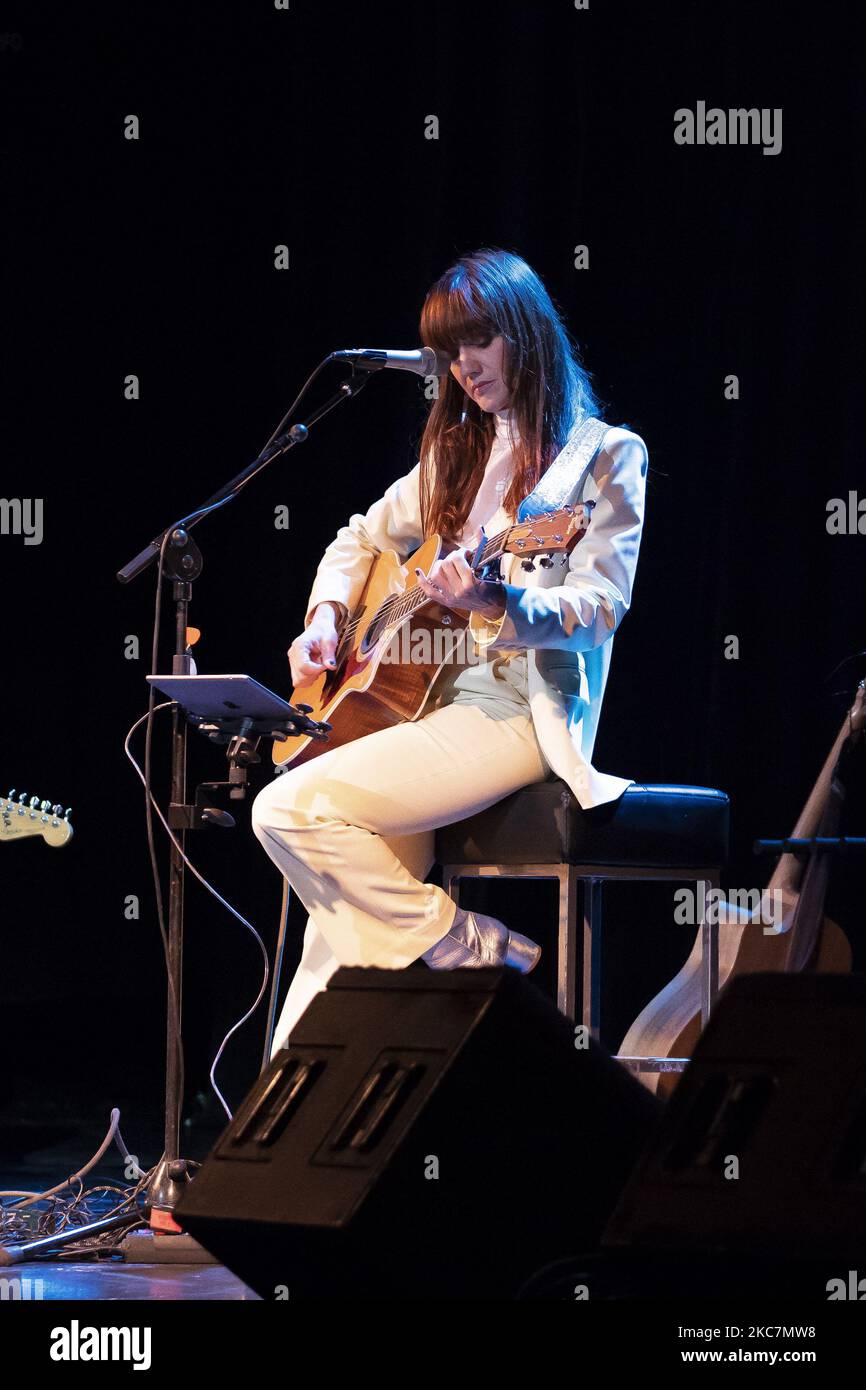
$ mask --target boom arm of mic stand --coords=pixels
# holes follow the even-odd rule
[[[306,423],[299,422],[267,445],[260,455],[198,508],[186,517],[171,524],[116,573],[120,583],[128,583],[158,558],[165,535],[181,527],[188,529],[218,507],[233,499],[249,481],[276,458],[287,452],[297,444],[305,442],[313,425],[341,403],[355,396],[363,389],[376,367],[353,367],[352,376],[311,415]]]

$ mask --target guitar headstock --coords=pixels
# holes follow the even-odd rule
[[[60,804],[52,805],[47,801],[40,802],[39,797],[31,797],[28,802],[26,793],[21,793],[16,802],[14,788],[6,798],[0,797],[0,840],[20,839],[38,834],[49,844],[55,847],[65,844],[72,837],[73,829],[69,820],[71,808],[64,810]]]
[[[588,502],[565,506],[556,510],[539,514],[524,522],[518,522],[511,526],[502,548],[504,552],[516,554],[531,562],[538,555],[541,566],[548,569],[554,562],[552,556],[559,552],[563,566],[567,563],[567,556],[585,533],[590,523],[594,503]],[[524,567],[533,568],[530,562]]]

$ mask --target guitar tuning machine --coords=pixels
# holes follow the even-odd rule
[[[527,558],[521,561],[521,567],[523,570],[531,572],[535,570],[535,565],[532,560]]]

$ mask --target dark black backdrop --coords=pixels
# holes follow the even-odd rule
[[[161,1085],[162,979],[138,784],[121,751],[124,732],[143,709],[154,575],[121,589],[113,574],[165,522],[195,505],[255,454],[314,363],[338,345],[414,345],[423,292],[454,255],[487,243],[519,250],[541,273],[576,334],[612,421],[628,423],[647,439],[651,463],[647,522],[634,605],[619,636],[597,751],[598,766],[637,778],[719,785],[733,796],[735,847],[728,883],[760,887],[769,867],[751,856],[751,838],[788,830],[853,694],[863,662],[830,672],[864,645],[864,537],[827,535],[827,500],[866,486],[863,458],[863,49],[854,39],[854,4],[593,1],[583,13],[570,4],[330,3],[127,3],[108,8],[7,4],[0,28],[3,228],[2,495],[44,498],[43,544],[2,535],[4,659],[1,778],[9,786],[74,804],[75,840],[61,853],[36,842],[1,846],[3,1031],[18,1061],[2,1082],[4,1137],[21,1116],[32,1126],[14,1151],[32,1159],[65,1135],[84,1145],[119,1100],[130,1144],[149,1144]],[[338,526],[413,463],[424,403],[416,379],[388,373],[197,533],[207,564],[194,596],[200,670],[245,670],[286,691],[285,649],[299,627],[314,566]],[[191,886],[188,916],[187,1026],[190,1113],[218,1038],[255,992],[258,953],[236,924]],[[611,896],[607,1041],[614,1047],[639,1006],[676,970],[691,934],[672,932],[669,895],[644,890]],[[238,830],[195,836],[195,860],[273,942],[279,884],[242,816]],[[673,142],[674,110],[697,103],[783,109],[783,149],[682,147]],[[222,1074],[231,1100],[238,1101],[255,1069],[261,1023],[234,1044]],[[860,873],[849,864],[834,882],[834,909],[862,948]],[[543,934],[551,905],[548,889],[509,890],[508,910]],[[220,756],[196,746],[193,764],[201,775],[221,776]],[[141,400],[124,400],[126,374],[140,376]],[[124,920],[126,895],[140,896],[141,920]],[[274,530],[276,505],[290,506],[289,532]],[[290,269],[274,269],[274,246],[290,247]],[[140,637],[142,659],[124,659],[127,635]],[[740,400],[724,399],[724,377],[739,376]],[[573,268],[575,245],[589,246],[589,270]],[[140,139],[123,139],[127,115],[140,117]],[[723,658],[727,635],[740,638],[739,660]],[[439,117],[439,140],[423,138],[428,115]],[[854,795],[848,829],[864,830]],[[293,952],[303,913],[293,905]]]

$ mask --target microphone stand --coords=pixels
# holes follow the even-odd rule
[[[244,486],[271,462],[308,438],[311,427],[338,405],[356,396],[368,381],[371,373],[382,368],[384,363],[352,364],[352,374],[304,423],[300,422],[271,439],[259,455],[193,513],[166,528],[116,574],[120,583],[128,583],[157,559],[168,536],[162,575],[172,580],[172,594],[175,606],[175,641],[172,675],[192,675],[192,657],[186,637],[193,582],[201,572],[203,562],[200,550],[188,534],[191,528],[212,511],[234,499]],[[168,927],[167,1034],[166,1040],[164,1152],[144,1194],[153,1229],[180,1231],[171,1214],[181,1194],[182,1185],[190,1180],[190,1162],[179,1153],[181,1109],[179,1054],[181,1019],[184,923],[184,863],[181,850],[172,843],[170,855]],[[176,836],[181,848],[195,808],[186,805],[187,720],[178,706],[172,714],[171,753],[171,801],[169,823],[177,827]],[[175,1038],[175,1000],[178,1035]]]

